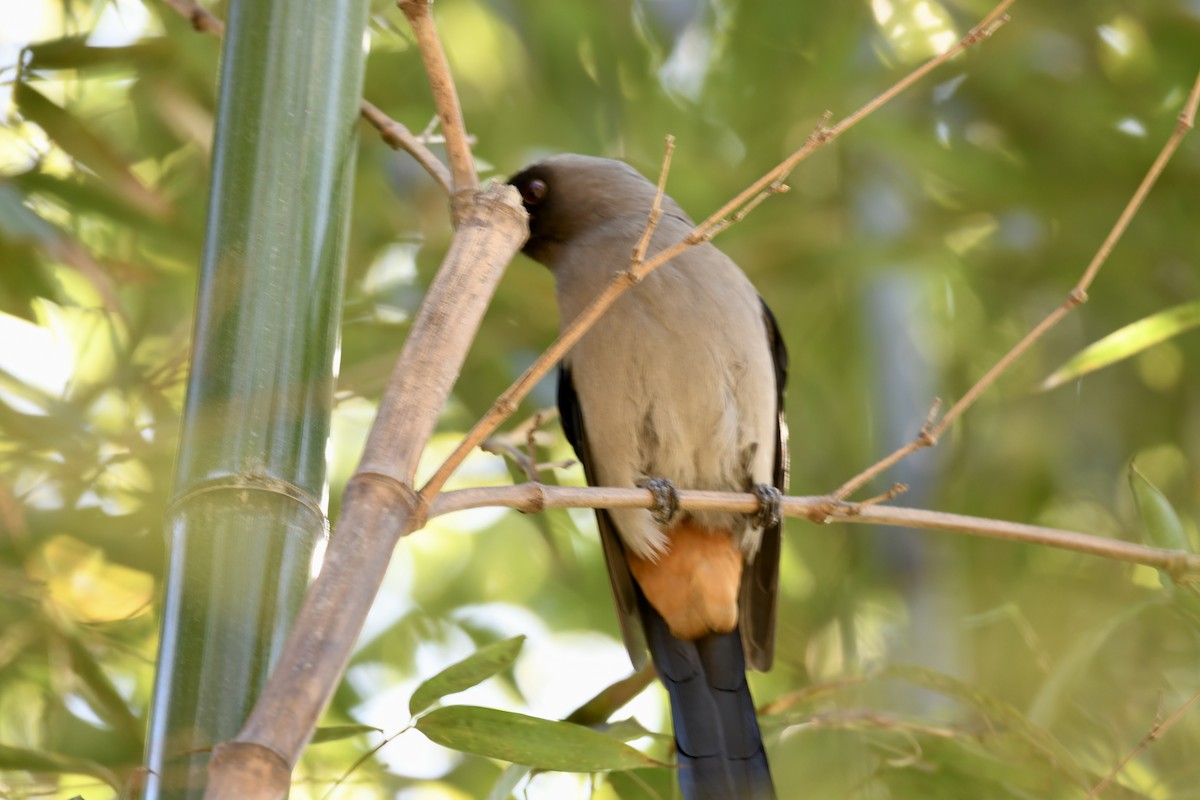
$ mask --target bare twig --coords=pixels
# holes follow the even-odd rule
[[[405,125],[391,118],[370,102],[363,100],[360,106],[360,113],[363,119],[378,130],[383,141],[394,149],[407,151],[450,195],[451,191],[450,172],[419,137],[415,137]],[[165,4],[189,21],[196,30],[218,36],[224,35],[225,25],[222,20],[192,0],[162,0]]]
[[[820,127],[801,148],[694,228],[684,239],[660,251],[639,265],[616,275],[608,287],[563,330],[555,341],[495,402],[490,410],[471,430],[420,491],[425,503],[431,502],[448,478],[474,448],[495,430],[537,383],[591,327],[600,316],[631,286],[658,267],[692,247],[705,242],[727,228],[769,195],[784,191],[783,179],[800,161],[844,132],[936,67],[963,50],[987,37],[1007,19],[1004,12],[1015,0],[1004,0],[964,39],[944,53],[930,60],[831,129]],[[669,138],[663,173],[674,143]]]
[[[1188,710],[1200,697],[1200,691],[1197,691],[1167,718],[1154,724],[1138,745],[1131,751],[1088,793],[1085,800],[1093,800],[1099,796],[1132,759],[1136,757],[1154,742],[1162,737]]]
[[[1006,12],[1015,0],[1003,0],[959,42],[941,54],[924,63],[891,87],[831,128],[820,126],[802,147],[726,204],[697,227],[692,236],[700,241],[708,239],[729,225],[717,225],[773,184],[781,183],[796,166],[813,152],[836,138],[951,58],[989,37],[1008,20]]]
[[[427,0],[399,0],[398,5],[407,18],[416,38],[423,60],[442,128],[451,171],[454,194],[472,192],[478,187],[478,181],[454,82],[431,13],[431,2]]]
[[[191,23],[195,30],[219,36],[223,35],[225,31],[224,22],[209,11],[191,0],[163,0],[163,2]]]
[[[536,461],[526,453],[509,442],[497,437],[489,437],[480,444],[481,451],[507,459],[518,465],[528,481],[538,482],[539,478]]]
[[[394,149],[401,149],[407,152],[437,181],[449,195],[452,191],[450,171],[418,137],[414,136],[408,128],[385,114],[369,101],[363,100],[361,104],[361,114],[364,119],[378,130],[384,142]]]
[[[905,493],[909,490],[909,485],[902,483],[895,483],[890,489],[885,492],[857,503],[859,509],[888,502],[898,496]]]
[[[935,425],[929,419],[916,438],[852,478],[832,493],[833,499],[844,500],[872,479],[915,451],[934,445],[949,426],[969,409],[979,397],[1025,352],[1074,308],[1086,302],[1088,289],[1117,242],[1123,234],[1184,137],[1193,128],[1200,97],[1200,75],[1198,75],[1173,132],[1075,286],[1064,301],[1054,309],[991,368],[957,401]]]
[[[665,186],[675,145],[675,139],[671,134],[665,137],[665,149],[655,196],[652,205],[648,220],[642,235],[632,254],[631,269],[635,274],[641,269],[649,243],[661,217],[661,207],[665,194]]]
[[[786,496],[781,501],[781,512],[790,517],[802,517],[819,522],[829,521],[863,523],[943,531],[994,539],[1038,544],[1152,567],[1166,572],[1178,580],[1200,575],[1200,554],[1158,548],[1076,532],[1012,522],[917,509],[844,502],[832,503],[828,496]],[[443,493],[432,503],[430,517],[478,507],[501,506],[532,512],[548,508],[650,508],[655,500],[649,490],[602,487],[566,487],[529,483],[516,486],[470,488]],[[722,510],[751,514],[759,508],[759,500],[754,494],[743,493],[679,490],[680,509],[692,511]]]

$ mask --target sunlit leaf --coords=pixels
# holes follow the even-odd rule
[[[368,733],[382,733],[382,729],[364,724],[345,724],[341,725],[321,726],[317,728],[310,742],[312,744],[317,744],[345,739]]]
[[[499,710],[469,706],[448,706],[436,709],[417,721],[416,727],[433,741],[449,748],[510,762],[556,771],[590,772],[658,766],[662,764],[619,741],[589,728],[565,722],[552,721]]]
[[[655,674],[653,664],[647,664],[643,669],[606,687],[566,717],[568,721],[583,725],[599,725],[643,691],[654,681]]]
[[[58,535],[46,542],[36,557],[30,561],[30,573],[45,580],[50,598],[77,620],[95,622],[122,620],[147,609],[154,592],[154,581],[149,575],[109,562],[102,551],[68,535]]]
[[[103,719],[135,745],[135,749],[140,751],[143,746],[144,723],[139,719],[128,703],[121,695],[97,659],[77,636],[66,632],[61,632],[66,642],[70,658],[71,669],[86,687],[90,704]]]
[[[501,641],[492,643],[480,648],[470,656],[446,668],[417,687],[410,700],[409,707],[410,713],[414,715],[421,713],[442,697],[468,689],[506,669],[514,663],[525,641],[525,636],[517,636]]]
[[[142,62],[161,61],[171,51],[167,39],[149,40],[125,46],[105,47],[94,47],[87,44],[88,36],[73,36],[35,43],[26,47],[27,60],[24,65],[28,70],[91,69],[99,67],[127,67]]]
[[[1167,498],[1137,469],[1135,464],[1131,464],[1128,471],[1129,483],[1136,502],[1143,528],[1150,543],[1157,547],[1171,550],[1194,551],[1193,545],[1178,515]]]
[[[15,86],[13,97],[23,117],[38,124],[56,144],[107,182],[130,204],[153,216],[165,216],[169,210],[167,202],[163,196],[142,184],[131,172],[127,163],[112,147],[69,111],[57,105],[22,81]]]
[[[1191,302],[1160,312],[1126,326],[1092,344],[1073,357],[1044,380],[1039,387],[1044,390],[1050,389],[1130,357],[1154,345],[1181,334],[1200,324],[1200,302]]]

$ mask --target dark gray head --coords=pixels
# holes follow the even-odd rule
[[[509,183],[518,189],[530,218],[530,236],[522,251],[551,268],[558,248],[609,221],[632,216],[648,219],[657,187],[627,163],[615,160],[581,155],[566,154],[551,157],[531,165],[511,178]],[[684,212],[669,198],[663,198],[663,212],[686,219]]]

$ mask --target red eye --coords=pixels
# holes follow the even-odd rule
[[[536,205],[544,198],[548,187],[544,181],[535,178],[523,184],[520,188],[520,192],[526,205]]]

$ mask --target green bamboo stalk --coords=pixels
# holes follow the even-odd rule
[[[166,520],[169,553],[160,647],[147,746],[144,798],[201,797],[207,776],[208,748],[238,733],[276,658],[309,582],[314,555],[328,533],[321,505],[333,388],[333,359],[340,320],[341,288],[363,66],[361,42],[366,20],[366,0],[232,0],[224,45],[207,234],[202,260],[192,361],[172,504]]]

